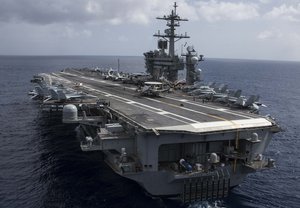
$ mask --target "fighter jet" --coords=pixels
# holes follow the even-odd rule
[[[104,78],[104,79],[108,79],[113,80],[115,77],[115,72],[117,72],[117,71],[112,69],[111,67],[106,73],[105,71]]]
[[[193,85],[185,86],[182,88],[182,91],[185,92],[190,92],[199,88],[202,86],[206,86],[212,88],[214,88],[216,83],[214,82],[210,82],[206,85],[205,85],[201,82],[197,81],[196,83],[195,81]]]
[[[35,86],[34,90],[30,91],[31,92],[27,94],[31,95],[31,99],[36,100],[42,100],[48,97],[49,96],[49,92],[47,88],[45,87],[42,88],[41,86]]]
[[[124,73],[114,72],[113,75],[113,81],[121,81],[125,80],[128,76],[128,75]]]
[[[52,89],[51,92],[51,99],[60,101],[73,100],[80,100],[92,98],[96,98],[96,96],[91,95],[81,92],[65,92],[62,90],[56,90]]]
[[[241,107],[243,108],[248,107],[254,103],[257,99],[257,96],[253,95],[249,96],[251,97],[245,98],[245,96],[240,96],[236,101],[235,103],[234,101],[234,105],[238,105],[236,106]]]
[[[200,87],[192,91],[188,92],[188,95],[194,96],[208,94],[212,94],[216,93],[214,89],[208,86],[200,86]]]
[[[123,83],[128,84],[142,85],[144,82],[149,81],[153,78],[152,77],[151,75],[144,72],[139,72],[137,73],[133,73],[129,75],[124,79],[122,81]]]
[[[245,96],[240,96],[235,102],[231,104],[232,107],[241,108],[247,108],[251,110],[250,112],[254,113],[258,113],[259,112],[259,108],[260,106],[265,107],[267,107],[266,106],[259,102],[259,95],[256,96],[254,95],[249,96],[251,97],[245,98]]]
[[[50,90],[56,90],[54,91],[61,90],[66,90],[64,86],[61,84],[53,82],[52,85],[47,85],[47,84],[44,80],[40,80],[36,82],[37,85],[33,91],[31,99],[37,99],[42,100],[51,99],[51,94],[53,97],[53,92]]]
[[[217,102],[224,103],[232,103],[236,102],[239,97],[241,96],[241,92],[243,91],[239,90],[235,90],[237,91],[232,90],[225,93],[217,93],[213,95],[213,100]]]
[[[215,87],[213,88],[216,93],[225,93],[228,88],[228,85],[224,84],[222,84],[217,87]]]

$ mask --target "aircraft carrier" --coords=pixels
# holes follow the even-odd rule
[[[78,123],[81,140],[80,144],[82,151],[102,151],[105,156],[105,162],[119,175],[135,181],[153,196],[180,198],[185,203],[197,201],[222,198],[228,196],[229,190],[241,183],[247,174],[257,171],[274,167],[274,161],[263,156],[264,152],[271,140],[273,134],[281,130],[272,117],[259,115],[251,110],[253,106],[257,107],[258,103],[252,102],[252,106],[245,106],[241,104],[236,107],[206,100],[203,96],[191,96],[174,86],[178,77],[178,71],[185,69],[187,85],[191,85],[198,80],[197,63],[203,59],[202,55],[198,56],[193,47],[187,47],[187,52],[179,56],[174,53],[175,42],[182,38],[188,38],[187,34],[181,35],[176,34],[176,27],[180,27],[180,22],[188,20],[180,18],[176,11],[177,7],[176,2],[170,14],[157,19],[167,21],[167,28],[164,33],[157,32],[154,36],[158,37],[158,50],[145,52],[146,71],[150,74],[152,79],[149,85],[155,85],[160,82],[168,86],[168,90],[163,90],[123,83],[111,80],[102,72],[90,69],[66,69],[60,72],[35,76],[32,81],[37,85],[32,97],[41,100],[42,109],[62,112],[62,119],[64,123]],[[148,96],[146,92],[155,92],[155,96]]]

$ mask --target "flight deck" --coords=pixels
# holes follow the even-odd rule
[[[111,109],[133,122],[140,127],[146,130],[173,131],[182,131],[194,133],[202,133],[216,131],[223,131],[235,129],[246,128],[271,127],[272,123],[267,119],[259,115],[247,113],[245,110],[231,110],[229,107],[217,105],[213,103],[204,103],[197,101],[193,101],[193,97],[185,95],[181,93],[165,93],[160,96],[155,98],[140,96],[136,91],[136,86],[130,85],[124,85],[114,81],[100,79],[79,73],[62,72],[53,75],[52,79],[57,79],[64,84],[77,83],[79,82],[83,84],[83,89],[90,94],[109,100]]]

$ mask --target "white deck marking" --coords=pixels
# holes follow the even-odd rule
[[[229,109],[219,108],[216,110],[221,111],[227,111]]]
[[[169,112],[163,111],[157,113],[161,115],[169,114]]]
[[[160,103],[163,103],[170,106],[183,109],[184,110],[196,113],[207,116],[213,118],[220,120],[226,120],[226,121],[228,120],[221,117],[213,115],[199,111],[184,107],[175,105],[170,103],[165,103],[167,102],[160,101]],[[187,119],[193,122],[198,122],[198,121],[191,119]],[[179,116],[181,115],[173,114],[176,115],[179,117],[181,117],[183,116]],[[184,118],[185,118],[187,117],[183,117]]]
[[[181,116],[177,114],[172,113],[165,111],[160,111],[162,112],[157,112],[158,114],[163,115],[171,115],[182,119],[190,121],[189,123],[192,122],[197,123],[200,122],[192,119],[190,119],[186,117]],[[180,121],[182,121],[181,119]]]
[[[248,128],[265,127],[272,126],[272,123],[267,120],[268,119],[262,118],[255,118],[251,119],[245,119],[230,121],[218,121],[201,123],[197,123],[186,125],[170,126],[160,127],[156,127],[156,130],[167,130],[165,131],[177,129],[176,130],[188,131],[198,133],[202,133],[216,131],[220,131],[238,129]]]
[[[239,116],[245,118],[251,119],[253,118],[242,114],[236,113],[229,110],[223,111],[225,110],[220,110],[220,109],[204,105],[199,104],[192,101],[183,99],[184,100],[179,100],[175,98],[167,96],[163,97],[169,99],[183,102],[188,103],[192,105],[193,105],[205,108],[214,110],[223,112],[229,114]]]
[[[156,99],[144,97],[146,99],[156,102],[160,103],[162,102]]]
[[[134,105],[136,104],[140,104],[138,103],[132,104],[130,104],[136,107],[141,108],[141,109],[146,110],[150,112],[159,114],[163,116],[177,121],[182,123],[189,124],[190,124],[190,122],[186,122],[181,119],[179,119],[172,116],[175,116],[171,113],[164,111],[166,112],[162,112],[162,115],[160,110],[160,112],[150,109],[149,108],[137,105]],[[125,102],[119,99],[120,98],[113,97],[112,98],[121,102]]]
[[[200,122],[195,120],[194,120],[180,115],[172,113],[169,114],[175,116],[176,116],[176,117],[187,120],[191,122]]]
[[[135,104],[137,102],[133,101],[130,101],[125,103],[129,104]]]
[[[191,124],[189,123],[191,122],[195,123],[200,123],[200,122],[183,116],[166,111],[164,111],[161,109],[157,108],[141,103],[122,97],[115,95],[110,94],[104,91],[98,90],[97,90],[92,87],[84,86],[88,89],[93,89],[97,92],[104,94],[104,96],[109,97],[110,97],[121,102],[123,102],[149,111],[181,122],[184,123]],[[203,105],[197,104],[185,99],[180,99],[180,100],[170,97],[165,97],[165,98],[188,103],[197,106],[206,108],[231,114],[247,118],[253,118],[247,116],[236,113],[226,111],[225,112],[223,108],[219,109]],[[164,103],[168,105],[171,105],[182,109],[200,114],[218,119],[227,121],[226,119],[199,111],[180,106],[176,106],[170,103],[166,103],[161,101],[150,98],[146,98],[146,99],[157,102]],[[105,81],[99,80],[94,80],[102,83],[106,83],[112,85],[118,86],[121,84],[113,84]],[[191,121],[187,122],[174,118],[174,116],[188,121]],[[90,80],[92,79],[85,77],[81,78]],[[68,74],[70,73],[66,73],[64,74]],[[66,80],[68,79],[63,78]]]
[[[192,112],[203,115],[210,117],[211,117],[221,120],[228,120],[221,117],[212,115],[210,115],[210,114],[195,110],[184,107],[181,107],[182,109]]]
[[[131,104],[137,107],[141,108],[145,110],[147,110],[153,113],[156,113],[163,116],[174,119],[175,120],[180,121],[180,122],[189,124],[191,122],[200,122],[198,121],[176,114],[157,108],[141,103],[137,102],[127,99],[124,100],[129,100],[125,103],[130,102],[134,102],[134,104]],[[124,102],[122,97],[114,95],[111,96],[115,98],[116,99],[117,97],[119,101]],[[190,122],[186,122],[182,120],[183,119],[188,121]],[[178,118],[173,118],[176,117]],[[179,117],[180,119],[178,119]]]
[[[186,117],[181,116],[170,112],[164,111],[158,108],[153,107],[145,104],[141,103],[125,98],[115,95],[110,94],[104,91],[103,91],[95,89],[93,90],[97,92],[105,95],[103,96],[110,97],[121,102],[126,103],[130,105],[133,105],[142,109],[161,115],[186,124],[190,124],[190,122],[199,122],[200,121],[193,120]],[[86,84],[84,87],[90,90],[90,89],[94,89]],[[182,119],[189,121],[189,122],[183,121]],[[179,118],[174,118],[177,117]]]

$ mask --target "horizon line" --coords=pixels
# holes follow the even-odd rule
[[[26,55],[22,54],[18,55],[14,54],[14,55],[9,54],[7,55],[0,54],[0,57],[14,57],[12,56],[19,57],[52,57],[72,57],[80,56],[84,57],[93,56],[97,56],[116,57],[144,57],[141,55],[78,55],[72,54],[74,55],[68,54],[70,55],[61,55],[63,54],[55,55],[33,55],[34,54]],[[292,60],[268,59],[264,59],[246,58],[233,58],[215,57],[205,57],[204,55],[204,60],[207,59],[214,59],[233,60],[238,60],[257,61],[265,61],[284,62],[300,62],[300,60]]]

